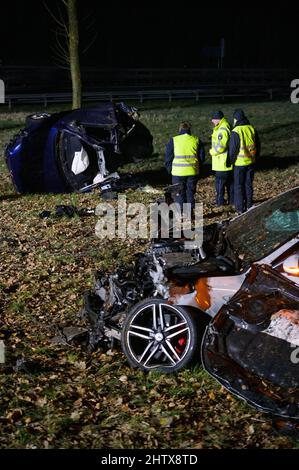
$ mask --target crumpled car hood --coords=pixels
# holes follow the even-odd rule
[[[202,345],[202,359],[205,369],[225,387],[229,390],[261,410],[286,418],[299,420],[299,352],[298,348],[299,342],[299,289],[295,284],[284,278],[267,265],[254,265],[249,275],[238,292],[219,312],[208,327]]]

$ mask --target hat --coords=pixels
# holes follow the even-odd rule
[[[233,118],[237,120],[238,121],[245,119],[245,115],[243,110],[241,109],[236,109],[233,114]]]
[[[221,120],[224,116],[223,112],[219,110],[218,111],[214,111],[212,114],[212,115],[211,119],[214,120],[219,120],[217,119]]]

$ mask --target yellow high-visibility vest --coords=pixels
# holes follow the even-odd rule
[[[236,132],[240,138],[240,150],[235,163],[235,166],[246,166],[251,164],[255,162],[256,150],[255,134],[255,130],[253,126],[249,125],[241,125],[234,128],[232,132]]]
[[[189,176],[198,175],[199,171],[199,164],[197,156],[199,141],[200,140],[196,137],[186,133],[173,137],[174,149],[174,157],[172,165],[172,175],[177,176]]]
[[[212,158],[212,171],[230,171],[234,168],[232,165],[228,167],[226,165],[230,135],[231,135],[231,127],[228,121],[224,117],[214,129],[212,136],[212,146],[210,150],[210,154]]]

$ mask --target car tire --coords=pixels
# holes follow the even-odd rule
[[[123,351],[127,358],[131,366],[146,371],[154,370],[165,373],[172,373],[178,371],[192,362],[194,358],[200,358],[199,350],[201,341],[197,324],[197,317],[202,314],[198,310],[195,312],[187,307],[167,304],[166,300],[154,298],[139,302],[128,314],[123,323],[121,341]]]
[[[27,115],[25,123],[26,123],[26,127],[30,127],[38,125],[43,121],[51,116],[47,113],[33,113],[35,114]]]

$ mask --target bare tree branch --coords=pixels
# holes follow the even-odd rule
[[[89,50],[96,40],[98,36],[98,32],[96,32],[93,38],[90,43],[86,46],[82,52],[83,54]]]
[[[52,12],[47,5],[45,1],[43,2],[44,6],[52,18],[60,27],[64,27],[64,23],[57,19],[57,18]]]
[[[82,23],[83,25],[84,23],[84,29],[87,30],[88,30],[95,26],[96,20],[92,12],[90,12],[83,18]]]
[[[60,68],[68,68],[71,72],[73,95],[73,107],[80,107],[81,103],[81,76],[79,58],[79,32],[77,8],[77,0],[60,0],[60,5],[56,3],[56,12],[49,8],[45,0],[43,3],[50,16],[54,21],[57,26],[54,31],[55,39],[55,48],[52,49],[54,53],[53,58]],[[98,36],[98,32],[95,28],[95,18],[91,11],[81,20],[84,25],[84,30],[88,32],[87,45],[83,48],[82,53],[85,54],[92,46],[95,42]]]
[[[69,53],[68,48],[64,45],[66,44],[61,44],[60,40],[57,33],[56,34],[56,40],[57,52],[60,53],[61,57],[64,57],[65,61],[65,62],[69,63]]]

